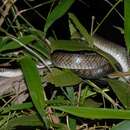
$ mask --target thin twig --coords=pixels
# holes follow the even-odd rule
[[[113,4],[113,6],[105,16],[100,23],[99,25],[98,23],[98,25],[93,32],[93,36],[95,34],[100,27],[108,17],[116,7],[121,1],[122,3],[122,0],[118,0],[115,4],[114,6]]]
[[[97,92],[101,94],[103,95],[101,96],[104,96],[107,100],[111,102],[114,107],[117,107],[119,105],[108,95],[107,95],[105,91],[100,88],[95,84],[89,80],[87,80],[87,83],[92,86],[95,90]]]
[[[15,3],[16,0],[5,0],[3,5],[3,9],[1,9],[1,14],[0,21],[0,25],[1,27],[3,23],[5,19],[5,18],[9,13],[9,11],[14,3]],[[1,8],[2,8],[2,7],[1,6]]]
[[[28,51],[35,55],[48,69],[51,73],[51,70],[47,63],[45,63],[47,62],[43,60],[43,58],[30,48],[20,41],[13,37],[10,37],[10,38],[19,44],[23,47]]]

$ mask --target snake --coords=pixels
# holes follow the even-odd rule
[[[87,51],[75,52],[60,51],[56,51],[51,54],[51,61],[47,63],[50,64],[48,65],[52,64],[56,67],[65,69],[69,69],[79,74],[79,76],[89,79],[95,79],[106,76],[114,71],[113,67],[112,66],[107,59],[102,56],[99,54],[94,52],[92,53],[88,53]],[[116,61],[120,67],[122,72],[128,72],[129,68],[129,57],[126,49],[123,47],[110,41],[109,41],[98,36],[94,36],[93,41],[94,46],[99,49],[106,53],[116,60]],[[22,75],[22,73],[20,69],[13,70],[11,69],[6,69],[3,71],[0,70],[0,77],[14,77]]]
[[[81,52],[73,52],[71,53],[66,51],[62,51],[60,52],[54,52],[52,55],[52,61],[55,66],[61,68],[70,69],[77,73],[82,77],[89,79],[96,79],[101,77],[106,76],[114,71],[112,65],[108,62],[109,61],[99,54],[95,53]],[[126,50],[125,48],[121,46],[109,41],[98,36],[94,36],[94,46],[99,49],[111,56],[111,57],[115,59],[118,64],[121,71],[124,72],[128,72],[129,68],[129,61],[130,61]],[[129,78],[128,76],[127,79]]]

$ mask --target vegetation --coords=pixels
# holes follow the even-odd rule
[[[0,124],[0,130],[7,130],[22,129],[24,128],[41,130],[45,129],[60,130],[108,130],[128,130],[130,127],[130,93],[130,87],[129,82],[120,80],[123,76],[118,74],[118,78],[113,79],[109,78],[105,78],[97,80],[91,80],[83,79],[69,70],[62,69],[46,65],[46,59],[50,60],[51,53],[56,50],[78,51],[90,49],[94,51],[92,35],[98,30],[113,11],[117,12],[116,7],[120,4],[124,5],[124,29],[118,27],[118,29],[123,30],[128,53],[130,48],[129,40],[130,41],[129,33],[130,29],[129,22],[130,24],[130,4],[129,0],[117,0],[111,7],[111,8],[98,25],[94,29],[92,25],[91,34],[91,36],[85,27],[78,19],[73,12],[69,12],[69,8],[77,1],[73,0],[61,0],[57,1],[53,0],[47,0],[35,6],[31,6],[27,1],[23,1],[27,3],[29,8],[19,11],[17,3],[15,0],[8,0],[3,3],[3,10],[0,19],[0,29],[1,33],[0,42],[0,52],[1,64],[9,64],[16,68],[21,68],[23,73],[24,80],[17,77],[9,79],[1,79],[7,83],[0,85],[1,91],[8,86],[12,89],[13,87],[20,87],[15,93],[1,93]],[[59,40],[57,35],[51,28],[56,21],[65,15],[68,15],[68,27],[67,27],[71,34],[69,40],[65,39]],[[39,30],[35,27],[24,17],[23,13],[25,13],[30,10],[33,10],[44,19],[43,26],[45,27]],[[45,17],[35,9],[41,6],[49,7],[46,11]],[[79,45],[81,37],[78,37],[77,41],[73,42],[72,38],[74,37],[77,32],[84,38],[84,43]],[[39,62],[47,67],[41,71],[42,70],[36,67]],[[15,86],[14,82],[19,84]],[[20,89],[24,86],[22,92]],[[114,62],[110,59],[109,59],[112,63]]]

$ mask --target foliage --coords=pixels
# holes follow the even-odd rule
[[[51,53],[57,50],[70,51],[97,51],[93,46],[93,39],[86,28],[82,24],[74,14],[69,12],[69,10],[76,1],[72,0],[60,0],[56,3],[52,0],[44,2],[44,4],[51,4],[50,10],[47,17],[46,21],[44,25],[44,29],[39,30],[34,27],[20,14],[19,17],[15,17],[16,13],[18,16],[17,6],[14,4],[11,10],[14,16],[15,20],[15,28],[12,24],[13,32],[9,32],[8,25],[5,29],[1,27],[0,28],[2,35],[0,38],[0,59],[8,59],[9,63],[15,60],[16,64],[22,69],[23,74],[29,94],[29,102],[19,104],[15,104],[10,101],[10,95],[6,97],[2,96],[2,101],[4,102],[1,106],[0,113],[0,130],[10,130],[17,129],[17,127],[28,127],[39,129],[45,129],[49,128],[58,130],[62,130],[89,129],[87,125],[83,124],[88,124],[89,126],[89,121],[93,120],[96,125],[91,127],[94,129],[99,128],[104,129],[108,128],[112,130],[128,129],[130,126],[129,120],[130,118],[130,112],[129,107],[130,107],[129,84],[127,81],[116,79],[103,78],[101,83],[97,83],[101,80],[92,80],[83,79],[76,74],[69,70],[59,69],[53,66],[53,67],[47,65],[46,60],[51,60]],[[68,14],[69,23],[68,27],[70,32],[77,32],[86,39],[82,41],[80,37],[75,40],[72,39],[72,33],[69,40],[64,39],[62,40],[57,39],[55,35],[51,36],[48,30],[59,19],[66,14]],[[129,4],[128,0],[126,0],[125,3],[124,14],[125,12],[125,20],[124,22],[125,26],[124,30],[125,32],[125,38],[128,51],[129,49],[129,36],[128,36],[130,28],[129,27]],[[112,12],[112,11],[116,10],[117,5],[123,1],[118,0],[112,7],[103,19],[98,25],[93,32],[95,33]],[[47,69],[44,74],[37,66],[39,62],[45,65]],[[112,65],[115,62],[106,55],[101,52],[103,56],[108,58]],[[107,119],[113,120],[112,124],[107,126]],[[104,88],[102,82],[107,83]],[[101,121],[105,124],[103,126],[100,124]],[[113,128],[113,125],[116,121],[116,124]],[[36,12],[35,8],[30,8],[35,10]],[[123,75],[118,75],[120,77]],[[5,102],[7,101],[9,97],[9,101]]]

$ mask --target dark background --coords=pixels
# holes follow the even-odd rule
[[[94,28],[98,25],[96,24],[101,22],[101,21],[112,7],[106,2],[108,0],[75,0],[75,2],[68,11],[69,12],[74,13],[85,28],[90,32],[91,25],[92,21],[92,16],[95,16]],[[20,14],[28,21],[37,29],[43,31],[45,23],[45,19],[47,18],[48,13],[53,6],[53,8],[58,4],[59,0],[54,0],[53,5],[52,7],[52,3],[45,4],[43,3],[47,2],[51,0],[17,0],[15,4],[18,9],[18,12],[22,12],[20,11],[27,10],[23,13]],[[107,18],[100,27],[96,33],[96,34],[116,43],[120,45],[125,46],[124,37],[122,33],[114,27],[115,26],[123,28],[123,27],[124,22],[114,9],[113,11]],[[48,37],[53,35],[53,32],[55,32],[57,38],[60,39],[69,39],[70,37],[68,20],[68,16],[67,13],[59,19],[50,27],[48,32],[47,33]],[[10,33],[14,35],[17,33],[13,31],[12,25],[5,20],[5,21],[2,27]],[[124,14],[123,9],[124,6],[122,1],[116,8],[120,13],[122,15]],[[14,16],[11,12],[6,18],[9,18],[11,22],[12,20],[13,22]],[[24,26],[25,22],[24,23],[19,16],[16,19],[20,22],[20,26]],[[116,0],[109,0],[110,3],[115,4]],[[38,5],[42,5],[37,8],[33,9],[30,8],[34,7]],[[14,22],[11,23],[17,28],[17,24],[16,26]],[[0,32],[1,37],[4,34]],[[0,5],[2,5],[1,1],[0,0]]]
[[[90,31],[91,24],[91,20],[92,16],[95,16],[95,26],[97,22],[99,23],[111,8],[111,6],[104,0],[76,0],[76,1],[69,10],[68,12],[70,12],[74,13],[83,25]],[[118,14],[114,11],[111,14],[105,21],[99,29],[97,33],[102,36],[110,40],[118,43],[122,45],[124,45],[123,35],[121,34],[119,30],[115,29],[114,26],[118,26],[123,28],[123,21]],[[60,39],[69,39],[68,22],[68,17],[66,13],[62,18],[58,19],[49,30],[54,30],[59,40]],[[28,11],[22,14],[32,25],[38,29],[43,30],[45,22],[39,15],[32,10],[33,11]],[[32,7],[34,6],[44,2],[45,0],[22,0],[18,0],[16,4],[19,10],[19,11],[23,9],[29,8],[29,6],[27,5],[27,1]],[[48,11],[50,10],[51,4],[46,4],[48,5],[44,5],[36,9],[39,13],[45,17],[47,17]],[[123,2],[119,4],[116,9],[123,15]],[[115,4],[116,1],[114,0],[108,0],[113,4]],[[48,35],[51,35],[51,31],[49,31]],[[58,1],[59,0],[56,0],[55,4],[55,6]]]

